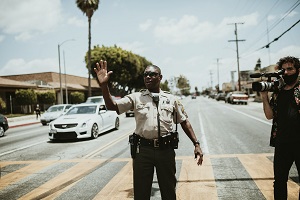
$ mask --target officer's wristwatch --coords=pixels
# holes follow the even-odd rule
[[[199,140],[197,140],[194,142],[193,143],[195,147],[197,144],[200,146],[200,144]]]

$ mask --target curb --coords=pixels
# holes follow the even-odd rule
[[[25,124],[21,124],[10,126],[8,127],[10,128],[14,128],[24,126],[36,124],[41,123],[39,122],[30,122]]]

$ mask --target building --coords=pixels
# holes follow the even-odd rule
[[[18,75],[0,76],[0,96],[6,104],[6,113],[18,113],[18,109],[15,105],[15,94],[16,90],[21,89],[45,90],[52,89],[56,92],[56,104],[67,103],[69,99],[69,94],[76,91],[85,93],[85,99],[88,95],[88,78],[71,75],[62,74],[61,79],[61,83],[63,94],[63,102],[61,102],[60,94],[60,80],[59,73],[53,72],[42,72],[44,73],[22,74]],[[92,96],[100,95],[100,91],[98,82],[92,78],[91,81],[91,90]]]

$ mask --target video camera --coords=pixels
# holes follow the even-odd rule
[[[283,86],[284,82],[281,75],[283,75],[285,70],[283,69],[281,69],[276,72],[270,73],[255,73],[250,75],[251,78],[260,78],[264,77],[267,78],[267,83],[266,81],[258,82],[253,82],[252,85],[252,90],[255,91],[261,91],[259,92],[266,91],[274,91],[274,89],[279,88]],[[272,81],[271,78],[273,77],[277,78],[276,79]]]

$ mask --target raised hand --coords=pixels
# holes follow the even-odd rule
[[[107,83],[109,79],[110,74],[114,73],[111,71],[107,72],[107,62],[102,60],[99,61],[101,62],[96,63],[96,68],[94,68],[94,70],[96,74],[99,81],[100,85],[103,84]]]

